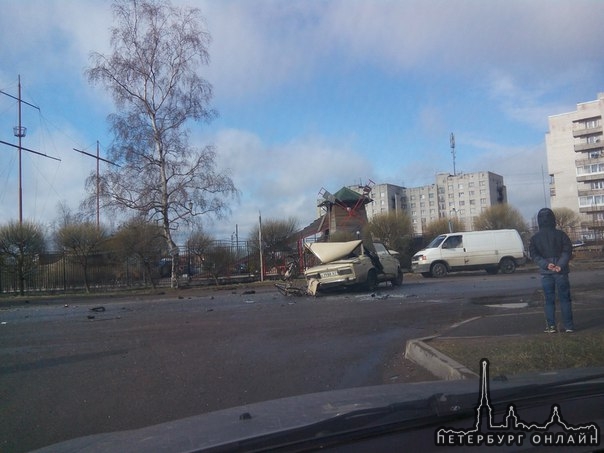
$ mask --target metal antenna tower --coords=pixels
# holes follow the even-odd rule
[[[450,143],[451,151],[453,162],[453,167],[454,173],[453,171],[453,176],[456,176],[456,167],[455,160],[456,156],[455,151],[455,138],[453,133],[451,133],[450,136]]]

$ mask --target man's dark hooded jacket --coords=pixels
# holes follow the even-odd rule
[[[547,208],[542,208],[538,214],[537,219],[539,230],[531,239],[529,250],[531,258],[539,267],[542,274],[554,274],[555,272],[547,269],[548,263],[553,263],[561,268],[561,273],[569,273],[569,264],[572,254],[572,244],[568,236],[562,231],[556,228],[556,221],[555,216],[552,210]]]

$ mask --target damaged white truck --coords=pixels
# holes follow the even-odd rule
[[[321,264],[308,268],[304,273],[308,284],[307,293],[314,296],[319,291],[339,287],[360,286],[372,291],[376,289],[379,283],[389,281],[395,286],[401,285],[403,281],[403,272],[396,252],[390,251],[381,243],[373,242],[373,251],[364,245],[362,240],[355,240],[346,242],[317,242],[304,245],[320,260]]]

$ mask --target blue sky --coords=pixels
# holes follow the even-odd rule
[[[202,74],[214,87],[213,106],[221,115],[210,124],[192,124],[191,137],[197,142],[216,146],[219,166],[230,174],[242,194],[224,220],[203,219],[203,227],[218,238],[228,238],[238,225],[240,236],[245,238],[262,211],[263,218],[296,217],[302,227],[316,216],[316,196],[322,187],[333,192],[345,185],[370,181],[414,187],[434,182],[435,173],[453,171],[448,135],[456,134],[457,170],[467,172],[488,170],[504,176],[510,203],[529,220],[544,203],[543,171],[547,175],[545,137],[548,116],[575,110],[577,103],[593,100],[604,88],[604,2],[597,0],[506,0],[432,0],[410,1],[364,0],[185,0],[172,2],[176,5],[193,4],[200,8],[212,38],[210,63]],[[112,140],[105,117],[115,110],[109,95],[88,83],[83,73],[91,51],[109,53],[110,2],[98,0],[0,0],[0,90],[17,96],[17,75],[21,76],[23,100],[40,107],[40,111],[24,105],[21,118],[29,131],[22,145],[62,159],[58,162],[23,153],[24,217],[49,225],[56,220],[60,201],[76,210],[84,194],[84,180],[95,167],[95,161],[71,150],[76,147],[94,153],[96,140],[101,143],[101,156]],[[0,222],[18,218],[17,187],[17,150],[0,144]],[[0,140],[16,143],[11,129],[18,123],[16,101],[0,94]]]

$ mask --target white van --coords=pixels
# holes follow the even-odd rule
[[[412,259],[412,272],[420,273],[425,277],[445,277],[448,272],[470,270],[484,269],[491,274],[495,274],[500,271],[507,274],[513,273],[517,266],[524,264],[526,260],[523,244],[518,232],[513,229],[491,230],[453,233],[439,235],[424,249],[416,253]]]

